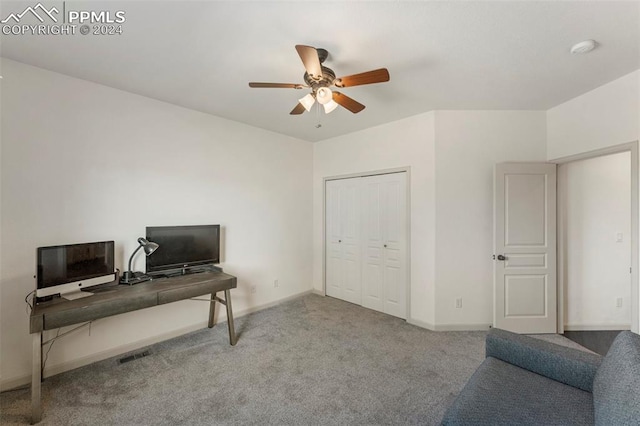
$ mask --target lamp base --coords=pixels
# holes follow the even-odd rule
[[[139,272],[126,271],[120,279],[119,283],[122,285],[133,285],[148,281],[152,279],[151,277],[143,273]]]

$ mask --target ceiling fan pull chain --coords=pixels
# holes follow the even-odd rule
[[[321,128],[322,127],[321,120],[321,115],[322,117],[321,110],[321,105],[318,103],[316,103],[316,113],[317,123],[315,127],[317,128]]]

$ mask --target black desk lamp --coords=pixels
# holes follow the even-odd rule
[[[143,248],[146,255],[147,256],[151,255],[159,246],[157,243],[151,242],[142,237],[137,239],[139,245],[130,257],[128,265],[128,270],[125,272],[120,280],[120,284],[126,284],[131,285],[146,281],[150,279],[149,277],[143,274],[134,272],[132,270],[132,262],[134,257],[139,250]]]

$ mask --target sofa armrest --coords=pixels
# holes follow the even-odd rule
[[[594,382],[593,394],[595,421],[595,425],[636,425],[640,424],[640,372],[640,335],[627,331],[621,331],[613,342],[599,369]]]
[[[593,382],[598,368],[602,360],[600,355],[595,354],[559,345],[538,339],[513,333],[499,329],[491,329],[486,338],[486,357],[493,357],[530,371],[560,382],[589,392],[593,391]]]

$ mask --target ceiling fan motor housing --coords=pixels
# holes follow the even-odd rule
[[[322,87],[327,87],[331,86],[336,78],[334,71],[327,67],[321,66],[322,74],[321,78],[317,79],[312,79],[306,71],[304,75],[304,80],[314,91]]]

